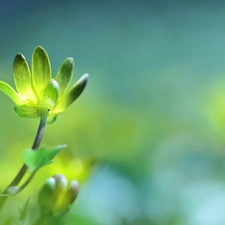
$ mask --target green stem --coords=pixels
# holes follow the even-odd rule
[[[46,126],[46,121],[47,117],[46,116],[42,116],[40,122],[38,130],[32,147],[33,150],[37,149],[40,145],[44,132],[45,124]],[[7,188],[9,187],[18,185],[18,184],[22,179],[28,168],[24,163],[23,165],[18,173],[14,179]]]
[[[17,186],[23,178],[28,169],[27,165],[23,164],[23,165],[15,177],[12,181],[2,193],[1,192],[0,199],[0,213],[4,206],[4,205],[9,197],[10,195],[10,193],[8,193],[8,188],[15,186]],[[33,144],[32,149],[33,150],[37,149],[40,145],[41,141],[43,137],[44,131],[46,125],[47,117],[46,115],[43,115],[40,120],[40,122],[36,136]],[[25,184],[21,186],[22,188],[19,192],[23,190],[28,184],[31,180],[35,174],[35,171],[34,174],[31,175],[27,182],[25,182]]]
[[[30,175],[27,179],[22,185],[18,187],[18,190],[17,190],[15,195],[19,194],[30,182],[36,173],[36,171],[34,171],[34,172],[30,174]]]
[[[36,137],[33,144],[32,149],[34,150],[40,146],[41,140],[42,140],[45,128],[47,119],[47,116],[45,115],[44,114],[41,118],[38,130],[36,136]]]

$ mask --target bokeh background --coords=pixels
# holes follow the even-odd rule
[[[62,224],[107,225],[225,225],[225,5],[224,1],[165,1],[161,0],[81,1],[54,1],[0,0],[0,79],[13,85],[12,65],[14,57],[18,52],[23,53],[30,64],[33,49],[38,45],[44,46],[49,55],[54,76],[65,57],[73,57],[75,61],[74,83],[85,72],[91,74],[87,88],[78,100],[58,117],[57,122],[47,126],[42,146],[53,146],[66,143],[68,147],[56,157],[54,164],[41,169],[28,188],[17,197],[10,200],[4,210],[0,220],[7,224],[18,224],[19,209],[30,197],[29,217],[31,221],[38,216],[37,195],[46,178],[58,173],[63,173],[69,180],[76,179],[81,183],[79,196],[67,215],[64,216]],[[20,118],[13,112],[14,103],[2,93],[0,97],[1,104],[0,131],[0,187],[1,191],[8,184],[21,166],[23,150],[31,147],[39,121]]]

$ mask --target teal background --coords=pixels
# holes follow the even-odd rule
[[[37,195],[46,178],[58,173],[63,173],[70,179],[78,179],[81,184],[79,196],[61,224],[114,225],[225,225],[225,215],[225,69],[225,3],[221,1],[125,1],[4,1],[0,0],[0,78],[13,86],[12,64],[15,55],[19,52],[24,54],[30,64],[33,49],[38,45],[45,48],[50,58],[54,77],[62,61],[67,57],[73,57],[75,61],[74,82],[87,71],[90,75],[89,82],[84,92],[78,100],[58,117],[57,123],[47,126],[43,142],[43,146],[53,146],[66,143],[69,147],[57,156],[54,164],[41,169],[28,188],[20,195],[9,202],[4,211],[4,221],[8,220],[7,224],[15,224],[18,219],[18,208],[24,204],[27,198],[31,197],[29,216],[34,219],[38,214]],[[13,111],[14,104],[2,93],[0,97],[1,104],[0,131],[0,163],[1,175],[0,186],[1,190],[9,183],[21,165],[23,150],[31,147],[39,121],[20,118]]]

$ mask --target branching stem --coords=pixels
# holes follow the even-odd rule
[[[9,194],[8,190],[11,187],[17,186],[20,183],[28,169],[27,165],[23,164],[23,165],[15,177],[12,181],[2,193],[0,193],[0,213],[4,206],[4,205],[9,197],[10,196],[10,192]],[[47,116],[45,115],[43,115],[40,120],[40,122],[36,136],[33,144],[32,149],[34,151],[40,146],[41,140],[42,140],[46,124]],[[35,174],[35,172],[33,172],[28,179],[19,189],[18,193],[22,191],[29,183],[31,181]]]

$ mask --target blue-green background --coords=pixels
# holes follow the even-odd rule
[[[45,48],[49,55],[54,76],[65,57],[73,57],[75,61],[74,83],[82,74],[89,72],[90,78],[86,90],[76,102],[58,117],[57,123],[47,126],[43,143],[44,147],[67,143],[68,148],[58,155],[54,164],[42,169],[25,191],[8,203],[1,219],[16,222],[18,218],[18,208],[24,204],[27,198],[31,196],[30,218],[35,218],[38,214],[37,203],[37,193],[46,178],[57,173],[63,173],[71,179],[78,179],[79,170],[87,170],[86,176],[81,177],[80,193],[75,203],[62,224],[110,225],[225,225],[225,215],[225,3],[221,1],[147,1],[142,0],[100,1],[16,1],[0,0],[0,78],[13,86],[12,64],[15,55],[19,52],[24,54],[30,64],[33,48],[39,45]],[[14,104],[2,93],[0,97],[1,104],[0,131],[0,190],[8,184],[21,165],[23,150],[31,146],[39,121],[20,118],[13,111]],[[88,161],[95,161],[90,173]]]

